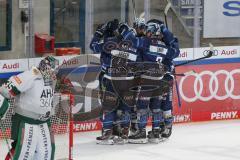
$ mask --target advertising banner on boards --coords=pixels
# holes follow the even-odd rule
[[[203,37],[206,38],[229,37],[240,37],[240,1],[238,0],[204,0],[204,12]]]
[[[178,84],[180,96],[182,104],[181,107],[178,107],[176,91],[174,97],[174,108],[175,116],[180,117],[178,116],[185,115],[189,115],[189,117],[180,119],[176,119],[176,122],[197,121],[224,120],[222,119],[235,119],[239,118],[240,114],[240,64],[238,63],[229,63],[227,64],[191,65],[177,68],[177,72],[183,73],[191,70],[195,72],[195,73],[182,77],[177,77]]]

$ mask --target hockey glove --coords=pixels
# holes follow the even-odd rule
[[[117,19],[113,19],[115,20],[109,21],[106,25],[106,30],[104,34],[105,39],[106,38],[110,37],[114,37],[116,34],[117,29],[119,24],[119,21]]]
[[[156,19],[152,19],[148,21],[147,24],[147,32],[151,32],[156,34],[156,35],[160,34],[160,31],[162,34],[162,31],[164,28],[165,27],[163,21]]]
[[[114,20],[108,22],[106,27],[106,31],[113,32],[117,30],[118,28],[119,23],[118,19],[114,19]]]
[[[106,24],[100,24],[97,28],[94,34],[95,37],[102,38],[104,34],[104,33],[106,30]]]
[[[130,29],[128,25],[124,23],[121,23],[119,26],[118,30],[119,34],[124,35],[125,32],[129,31],[129,29]]]

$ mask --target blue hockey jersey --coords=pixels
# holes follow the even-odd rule
[[[130,30],[124,33],[123,34],[123,38],[126,40],[131,40],[135,46],[135,47],[144,49],[143,50],[142,57],[143,57],[143,61],[147,61],[154,62],[159,61],[161,58],[163,63],[168,66],[171,66],[172,64],[173,59],[179,56],[180,52],[179,48],[178,39],[175,37],[173,35],[167,28],[164,28],[162,33],[163,35],[163,39],[150,38],[146,37],[138,37],[134,36],[134,33]]]
[[[90,47],[94,52],[95,53],[99,53],[101,54],[100,59],[102,67],[102,70],[107,71],[110,67],[111,69],[111,73],[107,72],[105,72],[111,76],[113,76],[111,75],[117,71],[113,70],[117,68],[124,70],[124,66],[125,67],[127,62],[137,62],[139,58],[138,48],[135,47],[137,46],[133,44],[134,42],[130,40],[122,40],[117,37],[109,37],[105,38],[102,40],[98,37],[93,37],[92,41],[91,42]]]

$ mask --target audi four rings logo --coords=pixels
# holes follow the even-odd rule
[[[218,54],[218,50],[214,49],[213,52],[213,56],[217,56]],[[204,50],[203,54],[204,56],[208,55],[208,54],[210,50]]]
[[[240,99],[240,95],[238,95],[234,94],[235,82],[233,76],[236,74],[240,75],[240,69],[236,69],[231,71],[230,72],[225,70],[219,70],[215,72],[208,71],[204,71],[200,73],[196,73],[188,75],[184,77],[180,80],[179,87],[179,91],[182,98],[187,102],[193,102],[197,100],[208,101],[212,99],[220,100],[224,100],[228,98],[236,99]],[[184,93],[183,89],[183,86],[185,86],[189,84],[189,80],[187,83],[186,81],[190,76],[194,77],[193,88],[193,96],[187,96],[187,92],[185,91]],[[225,79],[224,84],[219,84],[219,76],[221,75],[225,75]],[[206,97],[206,95],[203,96],[203,92],[205,88],[203,88],[204,85],[208,87],[209,93]],[[218,92],[221,88],[225,88],[225,92],[223,95],[219,95]],[[211,78],[207,81],[203,80],[202,76],[208,76]],[[188,95],[190,95],[189,92]]]

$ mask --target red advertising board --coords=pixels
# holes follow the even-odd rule
[[[178,86],[179,92],[179,96],[182,104],[179,108],[178,104],[178,100],[176,92],[176,87],[174,87],[173,103],[174,109],[174,122],[176,123],[191,122],[206,121],[215,120],[236,119],[240,118],[240,66],[239,59],[235,58],[229,59],[217,59],[202,63],[198,65],[188,65],[175,68],[177,73],[185,73],[190,71],[194,71],[196,73],[189,74],[183,77],[177,77]],[[74,132],[79,132],[86,131],[97,130],[101,129],[101,124],[99,120],[94,120],[87,122],[74,122]],[[67,125],[67,121],[66,124],[62,122],[60,128],[58,123],[55,125],[59,132],[65,132]],[[7,134],[9,136],[10,118],[4,121],[7,130],[8,130]],[[4,71],[2,72],[0,79],[5,80],[9,74]],[[66,65],[72,64],[76,64],[76,59],[73,61],[66,61]],[[0,130],[0,139],[3,135]],[[22,66],[22,63],[19,63],[19,66]],[[6,64],[5,61],[1,64]],[[64,65],[65,61],[62,62]],[[92,72],[97,72],[93,70]],[[87,104],[92,104],[88,103],[84,102]]]
[[[184,73],[192,70],[196,73],[181,77],[177,77],[177,80],[179,88],[179,92],[182,105],[179,108],[177,100],[176,87],[174,93],[174,103],[175,122],[198,121],[220,120],[225,119],[235,119],[239,118],[240,114],[240,68],[240,63],[229,63],[227,64],[220,64],[198,65],[185,66],[177,68],[177,73]]]

